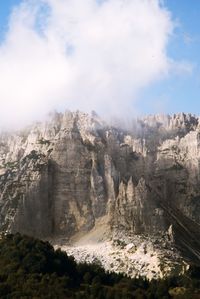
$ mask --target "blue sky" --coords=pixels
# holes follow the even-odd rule
[[[1,1],[0,4],[0,38],[1,40],[5,33],[5,32],[7,29],[8,23],[8,19],[11,12],[13,8],[13,6],[17,5],[22,1],[18,0],[7,0],[5,1]]]
[[[200,1],[196,0],[165,0],[164,2],[166,7],[170,10],[173,18],[177,23],[173,36],[171,39],[167,50],[170,57],[179,60],[183,60],[187,61],[193,65],[193,70],[191,74],[178,74],[171,76],[166,80],[160,81],[146,89],[140,96],[142,96],[144,102],[139,102],[139,108],[142,104],[142,110],[146,113],[155,113],[159,106],[162,111],[170,113],[182,112],[189,112],[197,114],[200,114]],[[160,99],[163,99],[163,108],[160,103]]]
[[[147,75],[153,80],[147,79],[152,83],[143,84],[141,89],[139,87],[141,82],[137,83],[135,88],[137,91],[133,102],[134,110],[142,114],[159,113],[165,113],[188,112],[196,114],[200,114],[200,0],[163,0],[164,5],[170,13],[173,24],[176,24],[173,33],[170,38],[166,50],[166,57],[174,61],[178,65],[169,74],[156,80],[153,73]],[[9,17],[13,7],[18,5],[22,2],[19,0],[8,0],[0,2],[0,41],[1,45],[4,44],[7,30]],[[86,56],[81,55],[77,56],[80,63],[77,67],[85,68],[84,64],[87,59],[94,56],[94,62],[91,61],[91,65],[81,73],[80,78],[87,78],[87,74],[91,73],[91,78],[88,79],[92,81],[96,74],[92,72],[94,67],[96,53],[92,51],[99,48],[93,48],[97,44],[92,44],[91,52]],[[55,82],[57,84],[53,90],[42,89],[40,96],[48,93],[55,94],[56,100],[59,96],[64,101],[58,105],[60,108],[65,107],[66,102],[63,95],[66,92],[64,87],[63,82]],[[88,94],[90,95],[87,90],[91,91],[94,85],[87,85],[87,81],[82,81],[80,87],[80,98],[82,95],[82,102],[77,102],[81,109],[88,103],[92,101],[88,98]],[[121,98],[118,103],[118,108],[123,102],[123,98],[126,93],[124,91],[125,83],[122,90],[117,88],[118,83],[117,81],[111,93],[111,98],[119,94]],[[15,43],[13,48],[8,46],[8,52],[12,54],[6,55],[14,60],[16,54],[20,51]],[[89,14],[90,8],[89,6],[85,13],[89,13],[88,17],[92,20],[89,24],[93,27],[99,29],[99,25],[98,20],[96,21],[92,14]],[[117,12],[120,18],[120,13],[115,6],[116,11],[112,13],[113,9],[111,5],[106,9],[114,23]],[[80,34],[81,46],[84,45],[78,53],[88,48],[88,41],[84,40]],[[103,56],[103,52],[96,55],[100,58],[100,62],[96,67],[101,70],[101,58],[103,64],[104,64],[107,58]],[[128,61],[123,60],[120,66],[122,73],[126,74],[126,66],[129,67]],[[58,72],[66,76],[67,72],[61,67],[68,61],[64,61],[58,67]],[[105,101],[97,100],[97,106],[108,104],[107,98],[109,93],[105,93]],[[56,101],[49,97],[45,103],[52,104],[51,108],[58,108],[53,104]],[[38,98],[38,102],[35,106],[31,104],[29,106],[38,111],[38,106],[41,102],[42,98]],[[31,61],[31,56],[27,56],[30,49],[24,52],[27,61]],[[127,6],[126,13],[128,18],[130,18],[129,12],[130,8],[134,10],[134,6],[130,7]],[[58,24],[63,15],[61,10],[60,15],[56,16]],[[146,73],[141,75],[141,81],[146,82]],[[14,107],[18,107],[24,105],[24,102],[19,101]],[[30,41],[27,40],[24,44],[24,50],[28,46],[29,48]],[[185,65],[188,66],[187,71],[181,69],[181,65]],[[58,78],[58,76],[54,78],[50,78],[49,85]],[[47,58],[47,63],[40,67],[44,70],[46,64],[49,67],[49,61]],[[80,11],[84,9],[81,6],[82,1],[76,0],[76,2],[80,4]],[[99,98],[104,98],[104,93],[101,89]],[[78,98],[79,94],[73,91],[74,98]],[[49,69],[45,72],[43,77],[48,77]],[[114,45],[110,45],[109,51],[115,49]],[[39,55],[45,51],[46,51],[45,44]],[[108,109],[112,110],[114,106],[113,102]],[[30,65],[30,69],[35,71],[34,65]],[[37,85],[30,87],[37,91]],[[128,73],[125,78],[125,81],[129,81]],[[123,77],[116,77],[117,80],[123,80]],[[12,40],[15,33],[13,29],[13,34],[10,35]],[[99,81],[103,87],[106,82]],[[97,93],[92,92],[92,96],[96,97]],[[119,56],[113,57],[117,59],[121,57],[121,52]],[[41,46],[36,39],[35,44]],[[106,71],[108,69],[108,65],[104,65]],[[55,1],[51,2],[57,4],[60,0]],[[77,28],[72,28],[76,34]],[[101,78],[101,74],[98,74],[97,78]],[[131,81],[127,85],[130,89]],[[114,3],[113,0],[107,0],[111,3]],[[151,42],[148,47],[151,51]],[[158,19],[160,17],[159,12],[157,12]],[[54,70],[57,66],[52,64]],[[16,33],[20,36],[19,29]],[[166,35],[166,32],[162,32],[163,36]],[[129,90],[126,97],[130,96]],[[24,10],[18,13],[24,14]],[[113,32],[111,27],[109,34]],[[64,93],[59,93],[59,86],[61,91]],[[13,116],[17,108],[14,108]],[[39,4],[40,0],[34,1]],[[159,64],[158,66],[158,70],[157,74],[159,74]],[[133,74],[134,69],[129,72]],[[56,14],[59,7],[56,7]],[[48,82],[45,82],[45,89]],[[107,1],[102,1],[98,3],[103,3]],[[129,43],[129,38],[127,35],[127,40]],[[105,43],[110,41],[105,39]],[[81,81],[76,79],[76,83]],[[97,86],[97,91],[99,91],[99,86]],[[68,48],[72,46],[67,44]],[[21,67],[26,69],[25,65]],[[34,99],[37,97],[34,93]],[[80,22],[82,28],[81,20],[77,21]],[[76,15],[80,16],[80,12]],[[106,31],[106,23],[104,29]],[[147,23],[147,31],[149,25]],[[53,30],[50,34],[54,34]],[[52,57],[48,58],[52,61]],[[11,72],[11,76],[15,76]],[[29,93],[33,93],[31,89]],[[83,98],[87,98],[87,102]],[[25,110],[23,114],[27,114]],[[130,42],[130,47],[133,46]],[[19,65],[22,62],[18,61]],[[142,61],[140,64],[143,67]],[[20,92],[18,97],[21,97]],[[131,20],[129,20],[130,24],[131,26]],[[24,77],[26,80],[26,73]],[[143,44],[144,40],[140,43]],[[89,32],[92,34],[95,32]],[[21,96],[27,96],[27,94]],[[146,13],[144,9],[144,14]],[[41,87],[39,83],[39,88]]]

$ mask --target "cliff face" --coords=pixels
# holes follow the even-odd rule
[[[5,231],[20,232],[44,238],[51,238],[59,236],[69,238],[80,232],[84,233],[91,231],[95,226],[99,219],[106,218],[109,235],[114,236],[119,233],[129,236],[148,236],[158,240],[167,237],[173,244],[182,249],[183,254],[188,257],[199,261],[200,255],[200,129],[200,119],[190,115],[180,114],[172,116],[151,116],[138,121],[130,132],[120,129],[108,126],[95,115],[91,116],[79,112],[73,113],[67,112],[63,114],[54,114],[48,122],[41,124],[37,124],[23,131],[14,134],[2,133],[0,137],[0,230]]]

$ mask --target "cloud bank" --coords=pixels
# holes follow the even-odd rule
[[[157,0],[44,0],[32,1],[24,1],[14,9],[9,21],[9,28],[0,47],[0,127],[22,125],[32,120],[40,118],[50,110],[77,109],[85,111],[95,110],[103,114],[119,114],[119,112],[131,111],[134,106],[134,100],[141,89],[158,79],[162,78],[168,74],[173,63],[167,55],[166,49],[173,30],[173,24],[169,11]]]

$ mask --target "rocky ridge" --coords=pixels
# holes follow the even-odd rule
[[[184,268],[186,263],[182,260],[199,262],[200,258],[200,171],[200,118],[189,114],[159,115],[145,117],[133,123],[133,128],[126,130],[108,125],[95,114],[89,115],[79,112],[68,112],[62,113],[54,113],[47,122],[36,124],[20,132],[0,134],[0,231],[20,232],[42,238],[50,239],[57,245],[62,245],[79,260],[84,259],[89,261],[98,258],[106,268],[125,272],[131,275],[161,276]],[[105,228],[100,233],[98,223]],[[131,263],[133,268],[127,267]]]

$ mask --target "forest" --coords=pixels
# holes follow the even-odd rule
[[[106,272],[98,263],[94,264],[76,263],[73,257],[69,257],[66,253],[60,250],[54,250],[53,246],[48,242],[17,234],[10,234],[2,235],[0,241],[0,298],[5,299],[15,298],[26,299],[32,298],[37,299],[105,299],[166,299],[170,298],[181,299],[200,299],[200,267],[195,265],[191,265],[189,270],[183,275],[175,277],[168,277],[164,279],[147,281],[149,280],[141,277],[133,279],[121,274],[111,273]]]

